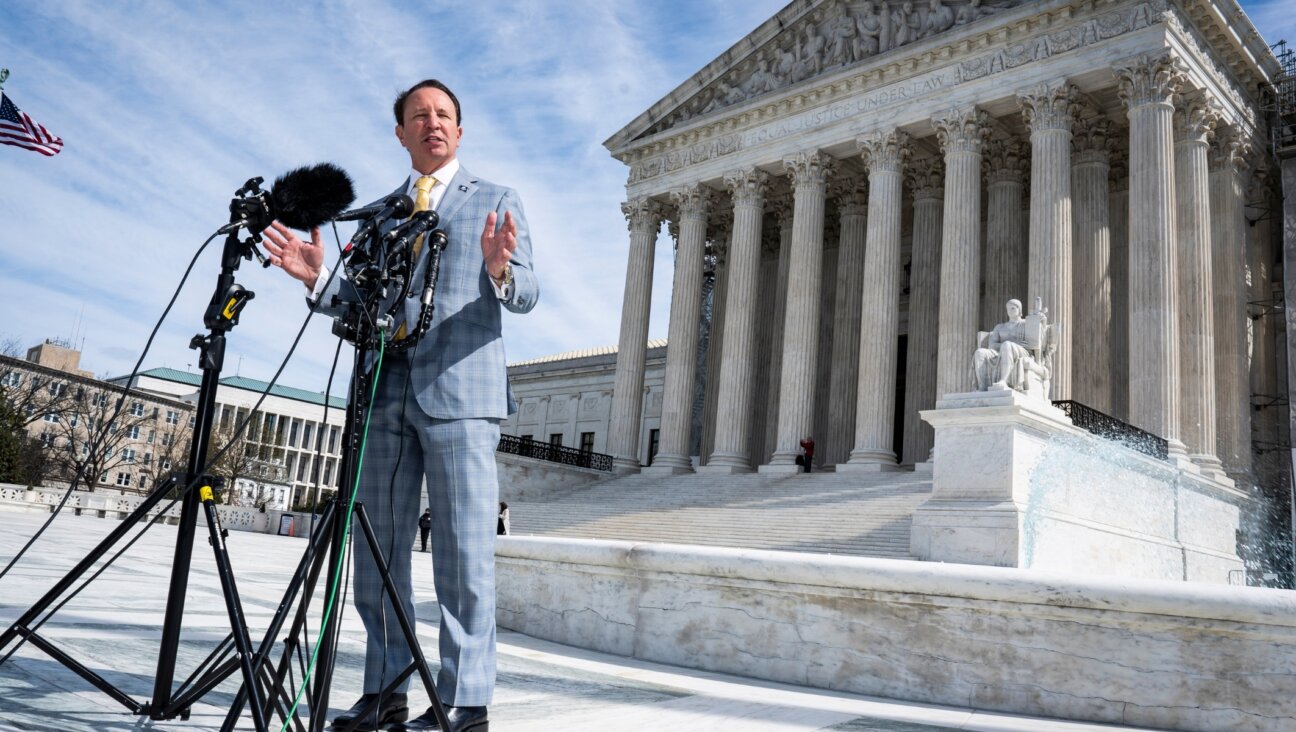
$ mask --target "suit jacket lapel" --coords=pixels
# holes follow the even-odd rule
[[[461,165],[458,171],[448,184],[446,192],[442,198],[437,209],[440,225],[445,226],[448,222],[477,190],[476,178]]]

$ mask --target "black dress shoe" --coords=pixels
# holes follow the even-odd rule
[[[332,724],[334,729],[345,729],[355,721],[360,720],[353,729],[363,732],[371,732],[381,729],[386,725],[402,722],[408,718],[409,712],[406,693],[391,693],[383,698],[381,708],[375,702],[367,713],[361,718],[366,706],[375,701],[379,694],[364,694],[350,709],[335,717]]]
[[[448,732],[488,732],[489,728],[487,713],[487,707],[459,707],[447,706],[445,709],[450,728]],[[392,727],[392,732],[410,732],[434,730],[441,730],[434,713],[433,708],[429,708],[424,714],[403,724]]]

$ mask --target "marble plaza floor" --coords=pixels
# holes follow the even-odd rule
[[[966,709],[897,702],[689,670],[585,651],[502,630],[499,635],[498,687],[490,715],[495,732],[553,730],[634,732],[641,730],[792,732],[815,730],[842,732],[936,732],[949,729],[1036,732],[1129,729],[1120,727],[1017,717]],[[150,695],[176,528],[159,525],[51,620],[41,633],[139,701]],[[155,722],[131,716],[124,708],[39,651],[26,646],[0,667],[0,730],[218,730],[237,687],[237,674],[196,705],[190,719]],[[0,579],[0,625],[5,628],[119,522],[114,520],[63,515],[8,575]],[[255,643],[277,606],[290,573],[307,545],[304,539],[232,532],[228,544],[242,600]],[[183,680],[230,627],[204,528],[195,547],[177,677]],[[347,604],[333,691],[333,706],[349,705],[359,689],[364,637],[356,612]],[[46,518],[39,513],[0,512],[0,568],[7,563]],[[437,627],[430,560],[415,577],[422,648],[435,655]],[[424,708],[427,697],[419,686],[412,690],[411,708]],[[247,714],[238,728],[253,728]]]

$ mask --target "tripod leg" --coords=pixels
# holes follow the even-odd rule
[[[204,485],[200,490],[203,507],[207,517],[209,532],[224,596],[244,678],[244,685],[252,701],[251,705],[254,723],[258,732],[268,732],[268,727],[260,701],[258,678],[254,664],[253,652],[236,586],[215,504],[214,494],[210,485]]]
[[[4,649],[9,643],[19,636],[19,631],[30,626],[34,620],[50,606],[133,528],[142,520],[146,519],[148,512],[163,500],[175,482],[174,478],[169,478],[167,482],[161,485],[151,494],[106,537],[18,619],[0,636],[0,650]]]
[[[418,640],[416,630],[399,599],[399,594],[390,574],[389,568],[366,512],[363,504],[357,503],[355,509],[355,516],[365,536],[367,544],[374,558],[375,562],[405,638],[413,659],[412,665],[418,672],[431,702],[437,722],[443,730],[450,728],[443,706],[437,693],[434,680]]]

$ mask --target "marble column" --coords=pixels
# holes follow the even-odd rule
[[[1241,479],[1248,475],[1251,467],[1250,422],[1251,416],[1247,344],[1248,316],[1244,262],[1246,254],[1245,188],[1244,175],[1250,152],[1250,144],[1231,127],[1217,131],[1210,155],[1211,243],[1214,281],[1215,372],[1217,389],[1218,455],[1230,477]]]
[[[813,415],[814,421],[811,433],[816,438],[815,468],[825,465],[822,446],[830,433],[830,406],[832,401],[831,384],[833,368],[832,357],[833,342],[835,338],[835,312],[838,260],[840,249],[840,216],[838,211],[826,209],[825,219],[821,270],[823,274],[820,289],[820,315]]]
[[[860,326],[868,204],[866,180],[851,177],[845,180],[836,189],[841,231],[838,257],[834,335],[831,363],[829,418],[830,430],[824,438],[824,461],[827,466],[845,463],[854,444],[859,358]]]
[[[714,197],[711,190],[700,184],[694,184],[672,192],[672,199],[679,211],[679,241],[676,255],[668,336],[667,358],[658,453],[648,471],[667,474],[692,472],[690,449],[701,301],[707,219]]]
[[[1179,391],[1176,253],[1175,186],[1173,178],[1173,97],[1183,80],[1170,55],[1143,56],[1116,70],[1120,96],[1128,112],[1130,138],[1129,147],[1130,193],[1129,216],[1129,420],[1133,425],[1168,440],[1172,457],[1186,458],[1186,451],[1179,438],[1178,417]]]
[[[1109,179],[1109,211],[1111,251],[1110,263],[1112,298],[1110,383],[1112,387],[1112,416],[1125,421],[1129,420],[1129,276],[1128,272],[1129,262],[1128,235],[1129,184],[1126,146],[1129,134],[1123,129],[1116,130]]]
[[[802,152],[784,161],[786,170],[793,180],[794,190],[793,227],[790,260],[794,265],[789,269],[787,297],[783,334],[783,360],[781,370],[777,440],[774,454],[768,466],[776,472],[796,471],[795,458],[800,450],[799,441],[810,435],[814,424],[813,411],[819,330],[819,314],[826,182],[836,163],[832,157],[820,151]]]
[[[903,464],[913,465],[929,461],[934,439],[933,428],[919,417],[920,411],[934,408],[936,400],[936,373],[938,334],[939,279],[941,253],[944,166],[941,158],[926,158],[911,162],[907,167],[907,178],[913,197],[911,259],[903,443]],[[1021,219],[1019,188],[1016,201],[1017,219]]]
[[[693,453],[699,456],[699,465],[706,465],[713,450],[718,418],[718,384],[728,316],[727,299],[729,275],[728,258],[730,230],[732,225],[732,213],[727,210],[713,212],[708,257],[714,279],[711,300],[711,314],[705,349],[705,371],[700,373],[702,381],[695,389],[701,388],[702,428],[698,449]]]
[[[775,406],[769,397],[771,381],[774,377],[772,365],[775,356],[774,351],[781,349],[781,344],[774,343],[776,294],[778,290],[779,253],[781,236],[778,217],[771,213],[767,213],[764,220],[761,248],[760,274],[756,307],[757,317],[757,334],[754,348],[755,372],[751,399],[751,427],[747,451],[752,467],[767,462],[769,454],[767,434],[770,430],[767,423],[771,420],[769,413]]]
[[[766,442],[761,464],[767,463],[772,457],[777,445],[782,374],[782,364],[784,356],[784,328],[787,305],[788,284],[790,279],[793,229],[793,201],[791,196],[781,196],[771,202],[771,207],[779,221],[779,242],[774,311],[771,325],[773,329],[771,357],[768,364],[769,376],[766,417]]]
[[[1059,82],[1017,95],[1031,138],[1031,176],[1027,299],[1023,302],[1026,313],[1033,311],[1037,297],[1041,299],[1050,322],[1062,326],[1054,331],[1057,341],[1051,364],[1050,398],[1054,400],[1072,399],[1072,333],[1075,327],[1072,303],[1072,240],[1073,234],[1071,180],[1072,125],[1077,89],[1067,82]]]
[[[640,465],[639,451],[647,338],[649,322],[655,245],[665,213],[664,207],[646,196],[624,203],[622,209],[630,229],[630,247],[624,291],[613,401],[609,427],[608,450],[613,457],[614,469],[620,472],[636,472]]]
[[[987,215],[984,272],[985,291],[980,320],[981,330],[989,330],[992,326],[1005,320],[1007,301],[1014,298],[1026,303],[1027,287],[1026,277],[1028,258],[1026,219],[1023,206],[1026,175],[1030,164],[1028,149],[1020,140],[1004,135],[987,140],[985,156],[985,175],[987,194]]]
[[[1175,190],[1178,248],[1180,381],[1180,435],[1192,460],[1209,475],[1223,477],[1222,465],[1215,455],[1216,437],[1213,294],[1208,154],[1208,137],[1218,118],[1200,94],[1180,98],[1174,114],[1175,130]]]
[[[990,115],[974,107],[955,109],[933,121],[944,154],[945,178],[941,255],[936,396],[939,400],[945,394],[967,392],[973,388],[971,360],[976,344],[979,311],[981,190],[980,183],[983,144],[989,129]]]
[[[1094,112],[1077,125],[1073,139],[1072,195],[1074,228],[1073,271],[1074,306],[1073,311],[1073,399],[1110,415],[1113,409],[1112,352],[1112,309],[1110,193],[1109,186],[1112,127],[1110,121]]]
[[[764,204],[769,178],[765,172],[754,168],[727,174],[724,179],[731,192],[733,201],[733,227],[731,249],[729,253],[725,333],[719,380],[715,448],[708,462],[709,471],[748,472],[752,469],[748,455],[754,361],[754,346]]]
[[[902,187],[905,162],[909,154],[909,136],[902,131],[893,130],[873,134],[858,140],[869,177],[869,196],[862,305],[860,326],[855,440],[848,464],[838,465],[838,471],[894,469],[897,462],[893,444],[898,340],[899,303],[902,277],[901,244]]]

